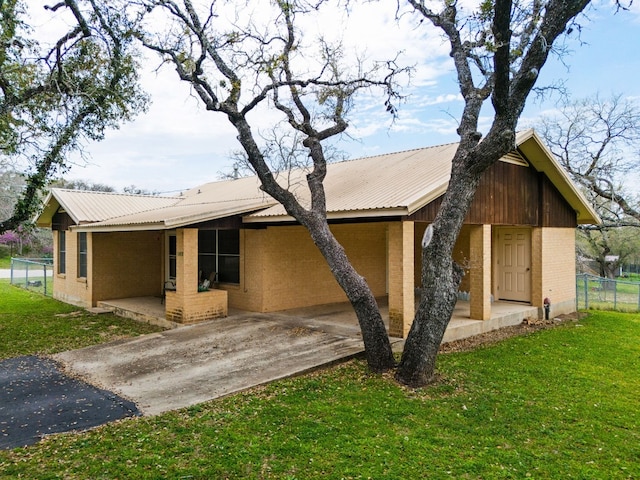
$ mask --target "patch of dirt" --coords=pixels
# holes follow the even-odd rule
[[[316,334],[320,334],[323,333],[309,328],[303,327],[296,327],[289,330],[288,331],[288,335],[290,336],[294,336],[298,337],[303,336],[307,336]]]
[[[53,315],[56,317],[63,318],[70,318],[82,316],[84,313],[84,311],[80,310],[76,311],[74,311],[69,313],[57,314]]]
[[[525,319],[521,324],[514,326],[506,327],[471,337],[446,343],[440,346],[440,353],[462,352],[472,350],[480,346],[493,344],[508,338],[532,333],[537,331],[551,328],[571,322],[579,321],[580,319],[585,318],[586,314],[576,312],[571,314],[561,315],[551,320]]]

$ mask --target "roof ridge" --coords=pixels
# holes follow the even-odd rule
[[[183,196],[176,196],[172,195],[168,196],[161,195],[145,194],[137,194],[125,192],[113,192],[93,190],[85,190],[62,188],[54,187],[49,190],[53,191],[74,193],[93,194],[99,195],[118,196],[124,197],[145,198],[177,199],[178,200],[184,198]]]
[[[445,143],[436,145],[421,147],[391,152],[383,153],[348,159],[336,162],[328,162],[326,166],[365,160],[373,159],[377,157],[392,156],[409,153],[433,149],[457,144],[460,142],[449,142]]]
[[[420,147],[404,150],[360,157],[352,158],[336,161],[327,161],[327,167],[353,162],[370,159],[378,157],[389,156],[438,148],[457,144],[460,142],[448,142],[442,144]],[[245,179],[259,179],[258,175],[254,173],[245,177],[233,178],[225,178],[214,180],[186,189],[186,191],[190,191],[210,185],[228,183]],[[275,177],[281,173],[308,169],[308,168],[300,165],[289,170],[274,172]],[[188,196],[178,197],[181,198],[191,198]]]
[[[267,198],[271,198],[273,201],[278,202],[265,192],[263,195],[257,195],[250,197],[234,198],[205,201],[189,203],[185,202],[179,202],[172,206],[181,206],[187,207],[197,205],[215,204],[235,202],[238,201],[248,201],[262,199]],[[188,197],[183,200],[188,200],[192,198]]]

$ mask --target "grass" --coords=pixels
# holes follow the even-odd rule
[[[23,355],[33,354],[37,355],[53,353],[160,330],[159,328],[108,314],[94,315],[82,309],[47,298],[39,294],[10,285],[8,280],[0,280],[0,359]]]
[[[624,274],[621,278],[621,279],[633,282],[640,282],[640,274],[634,273],[624,273]]]
[[[594,312],[585,320],[467,352],[442,355],[439,359],[440,382],[417,392],[398,386],[389,375],[370,375],[361,359],[292,379],[283,380],[236,395],[154,417],[129,419],[84,432],[52,436],[32,447],[0,452],[0,478],[68,479],[251,478],[257,479],[360,478],[408,479],[413,478],[581,478],[640,478],[640,414],[637,401],[640,395],[640,315]]]
[[[604,310],[631,311],[637,312],[640,308],[640,283],[635,278],[619,279],[605,282],[595,279],[589,279],[585,286],[585,278],[578,278],[577,283],[577,290],[580,300],[580,305],[584,307],[587,296],[589,309]]]
[[[11,266],[11,257],[0,257],[0,269],[9,269]]]

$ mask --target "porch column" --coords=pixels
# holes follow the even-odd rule
[[[198,229],[180,229],[177,231],[176,246],[176,291],[179,296],[184,296],[197,293],[198,289]]]
[[[412,323],[415,314],[414,271],[414,253],[415,249],[414,230],[414,223],[409,221],[390,223],[389,228],[388,248],[389,314],[389,336],[406,338]]]
[[[470,234],[470,318],[478,320],[489,320],[491,317],[491,267],[492,263],[491,256],[491,244],[492,240],[491,225],[471,226]]]
[[[198,290],[198,229],[179,229],[176,234],[176,292],[166,292],[166,300],[165,315],[168,320],[185,324],[189,324],[226,316],[228,311],[228,296],[227,291],[216,289],[200,292]]]
[[[543,259],[547,258],[543,251],[543,228],[537,227],[532,228],[531,249],[531,305],[539,308],[539,318],[544,318],[544,306],[543,299],[548,296],[551,297],[550,292],[545,292],[543,286],[545,273]],[[548,252],[556,256],[558,250],[563,251],[557,247],[555,252]],[[575,258],[575,254],[568,257],[573,261]],[[556,264],[563,260],[556,258]],[[575,273],[575,267],[570,271]]]

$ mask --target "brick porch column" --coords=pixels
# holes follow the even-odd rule
[[[198,292],[198,229],[180,229],[177,231],[176,270],[176,291],[179,296],[191,295]]]
[[[389,299],[389,336],[406,338],[413,320],[415,312],[414,273],[414,252],[415,248],[414,231],[414,223],[409,221],[403,221],[389,224],[388,253]]]
[[[491,293],[491,247],[492,240],[491,229],[491,225],[471,226],[470,234],[470,318],[478,320],[489,320],[491,317],[491,303],[490,299]]]
[[[549,253],[555,257],[558,251],[562,252],[562,249],[557,249],[553,252],[544,252],[543,243],[543,228],[537,228],[533,227],[531,236],[531,305],[540,308],[542,313],[543,300],[546,296],[550,296],[549,292],[545,292],[543,286],[545,274],[543,259],[546,259],[545,253]],[[564,259],[560,258],[556,258],[554,264],[561,263]],[[575,261],[575,255],[569,257],[570,261]],[[541,312],[539,318],[544,318]],[[570,271],[575,272],[575,267]]]

